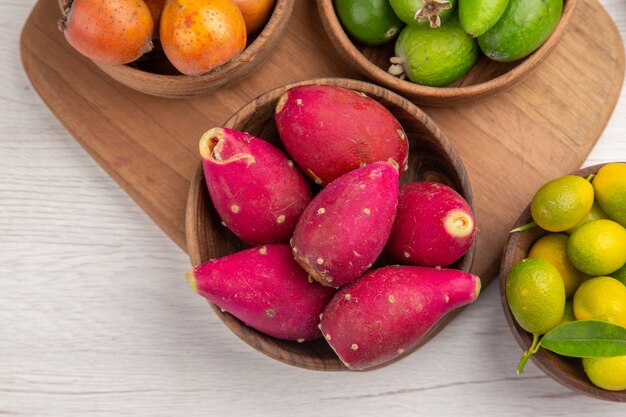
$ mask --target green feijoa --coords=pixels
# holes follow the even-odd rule
[[[510,0],[503,15],[493,27],[477,39],[482,50],[488,57],[497,61],[508,62],[524,58],[539,48],[555,29],[562,13],[563,5],[563,0]]]
[[[478,37],[482,35],[497,23],[505,11],[509,0],[458,0],[458,9],[460,24],[467,34],[472,37]]]
[[[371,45],[379,45],[390,41],[398,35],[400,31],[405,25],[395,14],[389,3],[389,0],[335,0],[334,3],[337,14],[343,26],[348,33],[360,42]]]
[[[429,26],[434,28],[438,28],[444,22],[451,17],[456,5],[457,0],[390,0],[390,3],[395,13],[401,20],[410,25]]]
[[[476,40],[468,37],[460,26],[458,18],[454,16],[439,28],[435,29],[425,26],[416,26],[408,25],[402,31],[396,42],[395,50],[396,56],[391,59],[393,65],[389,69],[390,73],[397,76],[406,76],[412,81],[421,85],[436,86],[444,86],[453,82],[467,73],[475,63],[479,54]]]

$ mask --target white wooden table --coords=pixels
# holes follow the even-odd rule
[[[446,416],[583,416],[624,417],[626,405],[597,401],[574,393],[552,381],[530,363],[521,377],[514,370],[521,353],[502,315],[497,282],[486,289],[481,297],[435,339],[410,357],[380,371],[365,373],[320,373],[293,368],[265,357],[243,343],[218,321],[201,298],[192,294],[182,273],[189,267],[188,259],[76,143],[33,91],[21,67],[18,46],[20,29],[36,0],[0,0],[0,340],[0,416],[89,416],[93,415],[198,416],[312,416],[316,415],[387,416],[431,415]],[[613,117],[585,165],[626,159],[626,93],[624,89]],[[622,0],[601,0],[621,29],[622,37],[626,38],[626,3]]]

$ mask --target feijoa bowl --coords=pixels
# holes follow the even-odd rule
[[[365,76],[376,83],[395,91],[419,104],[438,107],[459,105],[477,100],[500,92],[524,78],[547,57],[557,44],[570,22],[578,0],[565,0],[561,17],[554,31],[541,47],[524,59],[508,63],[496,62],[482,55],[471,70],[463,77],[446,87],[433,87],[420,85],[407,80],[403,80],[386,72],[390,65],[390,58],[395,55],[394,50],[395,40],[381,46],[368,46],[349,36],[342,26],[336,13],[333,0],[318,0],[318,9],[325,29],[332,43],[344,58]]]
[[[365,82],[346,79],[330,79],[310,80],[277,88],[257,98],[232,115],[224,126],[249,133],[263,139],[284,150],[280,141],[274,119],[274,112],[279,97],[292,86],[307,84],[325,84],[339,86],[362,92],[384,105],[399,120],[406,132],[409,140],[409,167],[401,179],[401,183],[417,181],[435,181],[445,183],[459,192],[472,206],[472,193],[468,177],[459,155],[440,129],[425,113],[412,103],[387,89]],[[210,200],[201,164],[199,164],[189,190],[186,219],[186,238],[191,263],[195,266],[212,259],[230,254],[248,247],[221,224],[221,220]],[[279,361],[295,366],[314,370],[335,371],[347,369],[323,339],[300,343],[281,340],[266,335],[247,326],[233,316],[212,305],[213,310],[232,332],[258,351]],[[474,244],[470,249],[453,267],[467,271],[471,268],[475,248]],[[413,351],[433,337],[455,314],[450,314],[438,323]],[[411,353],[407,351],[401,358]]]

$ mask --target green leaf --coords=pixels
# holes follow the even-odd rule
[[[621,356],[626,355],[626,328],[608,322],[595,320],[581,320],[563,324],[553,329],[544,335],[540,342],[540,346],[561,355],[574,357],[587,358],[595,358]]]

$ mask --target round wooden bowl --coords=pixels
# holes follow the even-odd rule
[[[202,76],[189,76],[181,74],[168,62],[162,51],[158,48],[131,64],[117,66],[93,62],[113,79],[130,88],[151,95],[170,98],[184,98],[207,94],[227,85],[241,80],[247,76],[261,64],[278,42],[281,35],[286,26],[292,12],[296,0],[276,0],[272,15],[260,33],[249,38],[247,45],[243,52],[232,60]],[[68,0],[58,0],[61,10],[65,10]]]
[[[393,90],[419,104],[438,107],[459,105],[498,93],[522,79],[550,53],[561,37],[572,17],[577,0],[564,0],[564,7],[561,18],[555,30],[547,41],[537,50],[525,59],[510,63],[502,63],[491,60],[482,54],[472,69],[465,76],[446,87],[434,87],[424,86],[393,76],[387,72],[390,65],[389,59],[394,56],[395,40],[381,46],[367,46],[350,37],[344,30],[335,11],[332,0],[318,0],[318,8],[325,29],[332,43],[344,58],[367,77],[377,83]]]
[[[409,168],[400,179],[402,183],[422,180],[443,182],[457,190],[472,206],[472,194],[470,184],[463,163],[451,144],[431,119],[417,107],[401,97],[383,88],[364,82],[345,79],[316,79],[293,84],[278,88],[259,97],[242,108],[226,122],[225,127],[247,132],[263,139],[284,150],[280,141],[274,119],[274,110],[279,97],[292,86],[307,84],[327,84],[340,86],[363,92],[389,109],[398,119],[406,131],[409,141]],[[193,265],[198,265],[209,260],[239,251],[247,247],[226,228],[220,224],[221,220],[210,200],[202,168],[200,164],[191,183],[188,197],[186,219],[186,236],[189,256]],[[266,335],[248,327],[233,316],[212,305],[214,311],[230,330],[255,349],[277,360],[295,366],[315,370],[335,371],[347,369],[323,339],[301,343],[280,340]],[[475,245],[453,266],[466,271],[470,269],[475,249]],[[436,334],[452,316],[446,316],[414,350]],[[314,191],[320,189],[312,183]]]
[[[588,379],[583,369],[581,358],[571,358],[555,354],[545,349],[539,349],[532,359],[536,366],[551,378],[562,385],[582,394],[598,399],[621,402],[626,402],[626,390],[620,391],[608,391],[595,386]],[[538,227],[526,231],[511,234],[505,248],[501,263],[499,280],[500,284],[500,293],[503,310],[510,329],[520,347],[525,351],[531,346],[533,336],[518,325],[511,313],[506,296],[506,277],[512,266],[526,257],[534,242],[549,233]],[[591,174],[596,174],[604,164],[600,164],[581,169],[571,174],[586,177]],[[529,204],[520,216],[514,228],[530,223],[532,219]],[[512,371],[516,364],[511,364]]]

